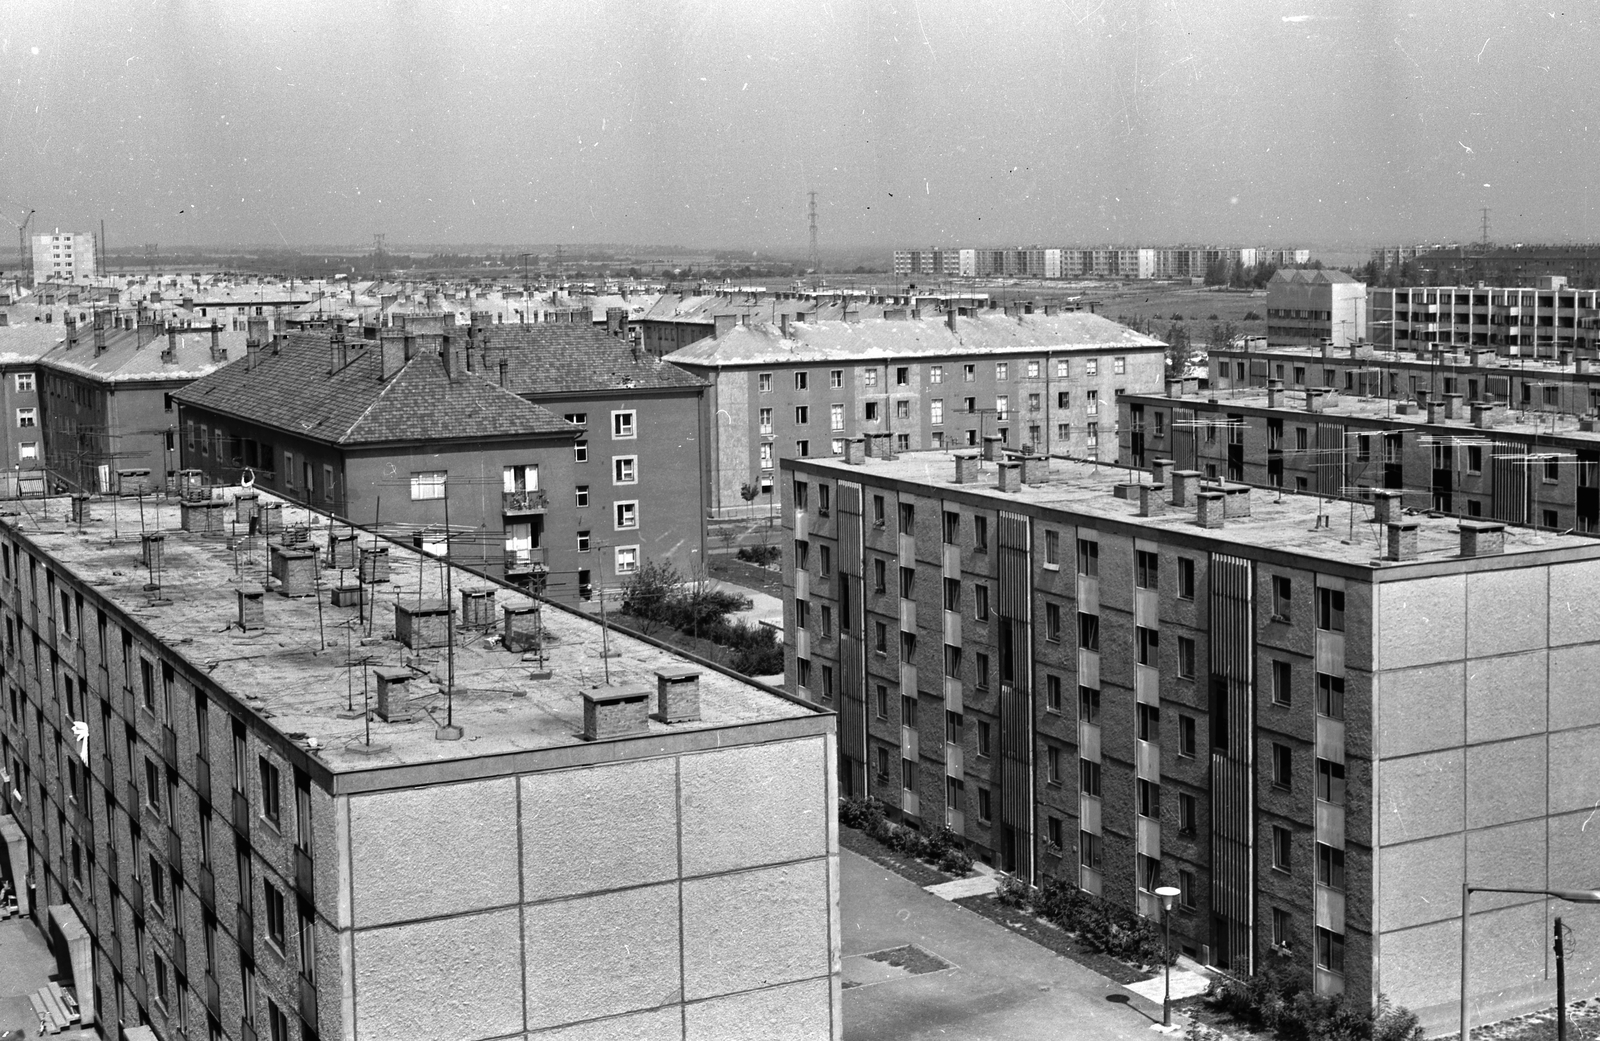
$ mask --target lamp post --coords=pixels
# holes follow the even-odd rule
[[[1600,903],[1600,889],[1582,890],[1481,886],[1464,884],[1462,888],[1462,939],[1459,1018],[1460,1025],[1459,1041],[1471,1041],[1470,1031],[1468,997],[1469,957],[1468,928],[1471,894],[1477,892],[1541,895],[1576,903]],[[1564,994],[1558,994],[1558,1001],[1564,1001]]]
[[[1164,939],[1164,972],[1165,976],[1163,1002],[1163,1027],[1171,1027],[1170,996],[1170,965],[1172,960],[1170,938],[1170,916],[1175,899],[1182,893],[1180,889],[1171,885],[1159,887],[1153,893],[1161,900],[1163,909]]]

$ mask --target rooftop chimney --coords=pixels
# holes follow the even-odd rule
[[[733,330],[738,324],[738,316],[734,314],[718,314],[713,317],[713,339],[719,339]]]
[[[1460,555],[1464,557],[1473,557],[1503,554],[1505,547],[1504,524],[1495,522],[1474,521],[1462,519],[1459,523],[1460,545]]]
[[[1267,393],[1267,403],[1269,408],[1277,408],[1282,407],[1284,391],[1282,379],[1272,378],[1268,380]]]
[[[895,458],[895,453],[892,433],[884,432],[875,432],[866,434],[865,453],[867,457],[891,460]]]
[[[858,308],[850,307],[846,307],[843,313],[843,319],[846,323],[855,324],[860,321],[860,312]]]
[[[1159,483],[1139,485],[1139,516],[1144,517],[1160,516],[1166,514],[1166,502],[1164,496],[1164,486]]]
[[[409,685],[413,674],[408,668],[375,668],[374,673],[377,680],[377,690],[375,715],[387,722],[408,722],[414,717],[409,708]]]
[[[1305,389],[1305,411],[1312,413],[1317,413],[1323,411],[1323,390],[1309,387]]]
[[[957,484],[964,484],[975,483],[978,479],[982,460],[977,453],[963,453],[955,455],[955,480]]]
[[[1474,402],[1471,406],[1471,418],[1474,426],[1481,429],[1489,429],[1495,427],[1496,415],[1496,407],[1490,402]]]
[[[499,386],[503,388],[507,387],[508,375],[508,363],[507,359],[501,358],[498,365]]]
[[[858,466],[864,464],[866,449],[866,440],[862,437],[852,437],[845,440],[844,463]]]
[[[1225,494],[1218,491],[1205,491],[1197,494],[1197,522],[1202,528],[1219,529],[1224,526],[1226,510]]]
[[[1378,489],[1373,492],[1373,523],[1388,524],[1399,521],[1402,516],[1402,492],[1394,489]]]
[[[1000,459],[1004,443],[1002,438],[998,435],[985,435],[983,439],[983,460],[987,462],[994,462]]]
[[[1187,508],[1194,503],[1198,491],[1201,474],[1196,470],[1176,470],[1171,473],[1172,489],[1172,505],[1181,508]]]
[[[786,312],[779,315],[779,325],[781,337],[786,339],[790,337],[791,321],[791,314]]]
[[[1463,395],[1456,393],[1444,394],[1444,416],[1448,419],[1459,419],[1466,418],[1463,404],[1464,400]]]
[[[1048,469],[1048,460],[1043,456],[1031,454],[1020,458],[1022,483],[1028,485],[1038,485],[1046,482]]]
[[[998,491],[1007,494],[1015,494],[1020,492],[1022,484],[1021,478],[1022,474],[1021,464],[1010,461],[1005,461],[998,464]]]
[[[1252,513],[1252,488],[1248,485],[1231,484],[1224,487],[1224,513],[1226,517],[1235,518],[1251,517]]]
[[[1184,380],[1180,378],[1169,378],[1165,380],[1166,390],[1166,395],[1170,398],[1182,398],[1184,391]]]
[[[1418,536],[1419,522],[1415,520],[1389,522],[1386,526],[1387,534],[1387,545],[1384,559],[1392,561],[1406,561],[1415,559],[1418,551]]]
[[[618,307],[611,307],[606,310],[606,322],[608,334],[614,337],[619,337],[624,334],[626,326],[626,309]]]
[[[162,362],[168,362],[176,361],[177,353],[177,347],[178,331],[176,325],[169,325],[166,329],[166,335],[167,343],[162,355]]]
[[[652,715],[659,721],[667,723],[698,721],[700,716],[699,670],[687,668],[657,670],[657,711]]]
[[[582,692],[584,708],[582,739],[587,740],[603,740],[630,736],[648,731],[648,707],[651,691],[643,687],[599,688]]]
[[[238,614],[237,621],[240,629],[247,632],[264,629],[264,588],[258,584],[251,583],[240,586],[236,591],[237,595]]]
[[[412,650],[446,646],[448,642],[452,611],[447,601],[422,599],[417,601],[396,601],[394,605],[395,639]]]
[[[1167,458],[1157,458],[1151,460],[1151,473],[1153,483],[1165,486],[1169,481],[1170,477],[1176,466],[1175,460]]]
[[[385,328],[380,333],[379,349],[380,361],[380,380],[387,380],[394,376],[403,368],[407,358],[406,346],[408,338],[404,331]]]
[[[947,306],[946,311],[946,323],[950,332],[955,333],[957,320],[957,308],[952,304]]]

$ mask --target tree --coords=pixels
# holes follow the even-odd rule
[[[674,565],[667,561],[645,560],[623,587],[621,604],[623,611],[638,619],[642,631],[647,635],[669,621],[673,599],[678,596],[683,580],[682,575]]]
[[[1169,328],[1165,337],[1167,344],[1166,354],[1167,374],[1170,378],[1182,378],[1187,371],[1193,358],[1193,350],[1190,335],[1185,325],[1174,321]]]
[[[1210,329],[1210,346],[1214,349],[1225,348],[1231,345],[1234,339],[1238,334],[1238,328],[1235,322],[1230,319],[1222,322],[1214,322]]]

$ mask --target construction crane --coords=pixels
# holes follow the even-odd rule
[[[19,224],[6,218],[18,231],[19,239],[19,262],[20,268],[18,285],[32,286],[32,275],[33,267],[31,253],[31,241],[29,235],[29,230],[35,210],[29,209],[25,215],[24,220]]]

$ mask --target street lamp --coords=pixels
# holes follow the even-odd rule
[[[1165,936],[1164,943],[1164,972],[1165,976],[1163,1002],[1163,1027],[1171,1027],[1170,998],[1170,967],[1172,959],[1170,939],[1170,917],[1174,902],[1181,893],[1179,888],[1169,885],[1156,888],[1153,893],[1162,901]]]
[[[1471,1041],[1468,1003],[1469,939],[1468,927],[1471,893],[1479,892],[1541,895],[1576,903],[1600,903],[1600,889],[1586,890],[1552,889],[1479,886],[1464,884],[1462,888],[1462,940],[1459,1019],[1460,1024],[1459,1041]],[[1563,1003],[1560,1019],[1564,1028],[1564,994],[1558,994],[1558,1001]],[[1564,1034],[1563,1028],[1559,1033]]]

